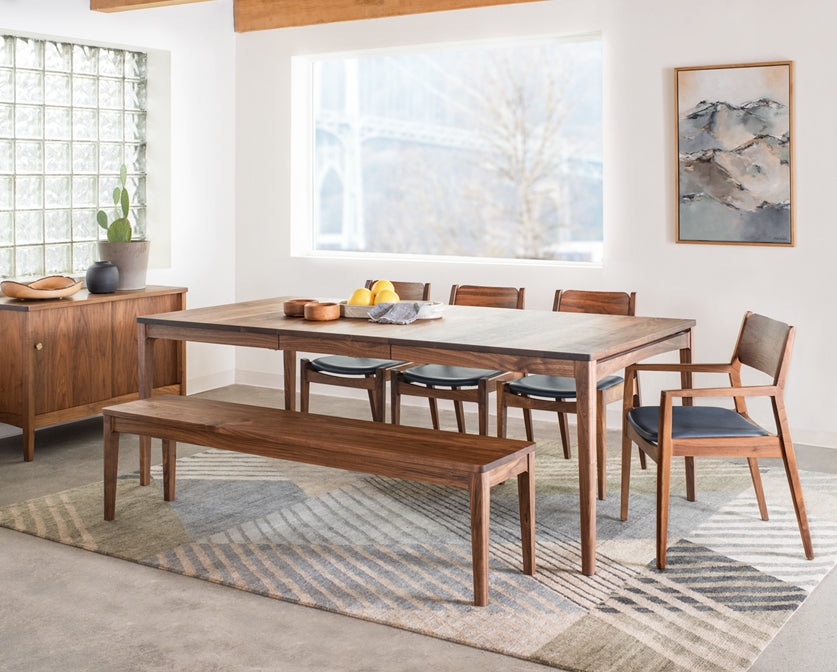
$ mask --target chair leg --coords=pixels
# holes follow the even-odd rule
[[[639,450],[640,466],[642,470],[646,470],[647,468],[646,454],[640,449]]]
[[[373,414],[373,420],[380,422],[385,422],[385,396],[387,373],[384,369],[378,369],[374,375],[374,385],[375,411]]]
[[[788,451],[787,449],[783,451],[783,458],[795,512],[805,553],[807,559],[813,559],[814,555],[807,518],[798,471],[794,454],[792,448]]]
[[[558,412],[559,430],[565,459],[571,459],[571,447],[567,423],[566,414],[562,412]]]
[[[393,371],[390,380],[391,404],[390,402],[391,414],[391,424],[400,424],[400,396],[399,383],[401,374],[397,371]]]
[[[667,534],[669,510],[671,463],[671,447],[660,445],[660,455],[657,467],[657,568],[661,570],[665,569],[666,564]]]
[[[796,516],[806,558],[813,559],[814,555],[803,497],[795,455],[783,403],[774,397],[773,402],[774,412],[781,442],[783,460]]]
[[[368,398],[371,410],[372,420],[375,421],[378,419],[378,404],[376,396],[376,386],[367,390]],[[375,377],[375,374],[369,374],[364,377],[370,379]]]
[[[300,410],[303,414],[309,412],[309,393],[310,383],[308,375],[309,370],[308,366],[310,360],[306,359],[302,359],[300,362]]]
[[[696,502],[695,460],[693,456],[685,456],[685,470],[687,501]]]
[[[479,381],[478,388],[478,417],[479,425],[478,430],[480,435],[484,436],[488,436],[489,412],[488,406],[490,391],[488,380],[483,379]],[[491,381],[491,385],[496,385],[496,381]]]
[[[440,429],[438,409],[437,399],[430,397],[429,396],[428,400],[430,411],[432,424],[433,428],[437,430]],[[428,389],[433,389],[433,386],[427,385]]]
[[[532,420],[531,409],[527,408],[522,408],[523,414],[525,430],[526,438],[529,441],[534,441],[533,426]]]
[[[601,393],[598,393],[597,406],[597,474],[598,496],[599,500],[605,500],[606,496],[606,421],[604,404],[602,398]]]
[[[622,443],[621,474],[621,490],[620,513],[620,520],[627,521],[629,496],[632,446],[632,441],[623,430]],[[644,454],[640,447],[639,451],[642,456]]]
[[[462,401],[458,400],[454,400],[454,406],[455,412],[458,431],[461,433],[466,433],[466,430],[464,414],[464,409]],[[454,387],[454,390],[459,389]]]
[[[507,383],[499,383],[497,390],[497,436],[500,438],[506,438],[507,430],[508,407],[506,403]]]
[[[755,492],[761,519],[767,522],[768,518],[768,514],[758,463],[756,458],[748,458],[748,464]]]

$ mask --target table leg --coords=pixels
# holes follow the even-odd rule
[[[139,388],[139,398],[143,399],[152,397],[154,366],[154,360],[153,351],[154,339],[147,336],[146,324],[138,323],[138,366]],[[151,436],[139,436],[140,485],[146,486],[150,484]]]
[[[285,410],[295,410],[296,394],[297,356],[297,351],[283,350],[284,366],[284,388]]]
[[[576,397],[578,432],[579,490],[582,568],[583,574],[591,576],[595,573],[596,521],[595,469],[596,405],[596,369],[595,362],[587,361],[578,361],[575,366]]]
[[[517,476],[518,484],[523,566],[525,574],[531,575],[535,574],[535,496],[534,453],[530,453],[525,457],[527,464],[527,470]]]
[[[115,519],[115,505],[118,467],[119,433],[113,430],[113,417],[105,415],[103,419],[104,473],[104,520],[111,521]]]
[[[687,497],[687,501],[696,501],[695,465],[695,461],[693,456],[685,456],[685,470]],[[688,345],[679,351],[679,360],[681,364],[688,364],[692,362],[692,352],[694,333],[694,329],[690,329],[688,336]],[[681,386],[687,389],[692,387],[692,373],[687,371],[681,372]],[[693,405],[693,398],[684,398],[682,403],[685,405]]]
[[[470,499],[473,577],[474,589],[474,606],[486,606],[488,602],[489,544],[490,488],[487,473],[474,474],[469,488]]]

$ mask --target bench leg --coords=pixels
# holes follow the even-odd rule
[[[114,520],[115,516],[116,488],[118,467],[119,433],[113,430],[113,420],[111,416],[103,415],[104,473],[104,520],[109,521]]]
[[[176,442],[171,440],[163,439],[162,444],[163,473],[164,483],[164,501],[175,501],[175,496],[176,447]]]
[[[140,476],[140,485],[145,486],[149,485],[151,481],[150,473],[151,459],[151,437],[141,435],[139,438],[139,454]]]
[[[517,476],[518,484],[523,566],[525,575],[533,575],[535,571],[535,489],[534,466],[534,452],[526,455],[527,465],[527,470]]]
[[[490,489],[487,474],[476,474],[471,481],[470,489],[470,500],[474,599],[475,606],[486,606],[488,602],[489,544]]]

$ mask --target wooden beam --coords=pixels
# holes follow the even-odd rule
[[[109,12],[114,12],[138,9],[176,5],[198,2],[203,2],[208,0],[90,0],[90,8],[92,11]]]
[[[538,1],[534,0],[234,0],[235,32],[243,32],[344,21],[366,19],[495,5]],[[131,0],[120,0],[124,3]]]

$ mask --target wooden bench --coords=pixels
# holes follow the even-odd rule
[[[518,481],[523,563],[524,573],[531,575],[535,570],[534,535],[534,442],[473,435],[253,406],[184,396],[170,395],[140,400],[104,408],[104,518],[109,521],[115,518],[116,490],[119,438],[121,432],[161,438],[163,443],[164,500],[175,500],[176,441],[317,465],[467,489],[470,495],[474,604],[481,607],[488,603],[488,563],[490,488],[516,475]]]

